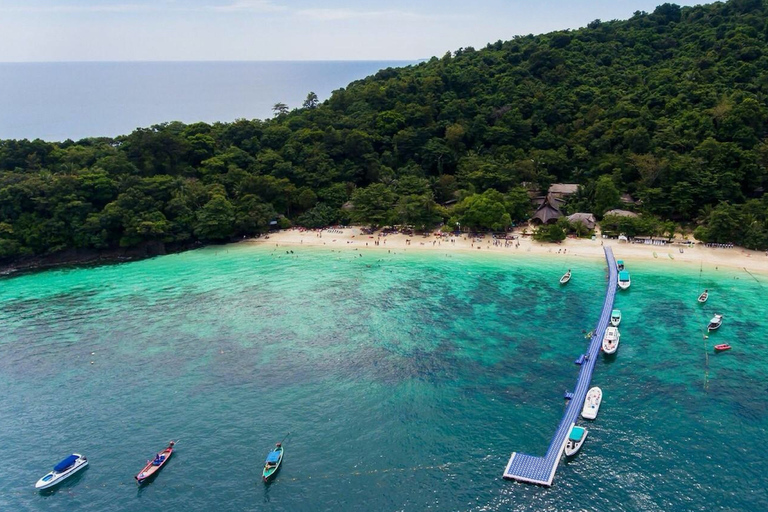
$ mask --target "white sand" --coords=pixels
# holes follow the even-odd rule
[[[402,251],[434,251],[489,252],[509,254],[512,258],[516,255],[541,255],[556,258],[564,256],[604,259],[602,244],[611,246],[616,258],[629,261],[646,260],[661,264],[678,265],[697,270],[703,265],[705,271],[721,267],[768,275],[768,255],[764,252],[747,250],[737,247],[727,249],[706,247],[700,244],[690,247],[668,244],[664,246],[625,243],[614,239],[567,239],[559,244],[533,242],[530,236],[521,236],[517,232],[518,239],[509,241],[509,245],[505,247],[503,239],[499,245],[494,245],[494,241],[488,234],[479,241],[465,234],[459,237],[451,235],[435,236],[434,232],[430,236],[397,234],[381,235],[380,231],[372,235],[362,234],[360,227],[315,231],[295,228],[271,233],[267,236],[245,241],[249,243],[290,247],[294,246],[323,247],[336,249],[363,250],[388,249]]]

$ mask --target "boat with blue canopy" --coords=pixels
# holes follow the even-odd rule
[[[623,261],[624,260],[618,260],[616,261],[617,269],[620,272],[624,270],[625,269],[625,265]]]
[[[73,453],[54,466],[53,470],[38,480],[35,485],[36,489],[43,490],[51,487],[59,483],[85,468],[88,464],[87,458],[80,454]]]
[[[277,443],[274,449],[270,451],[266,458],[263,470],[263,481],[266,483],[275,476],[280,467],[283,457],[283,450],[282,443]]]
[[[630,274],[627,270],[619,272],[618,283],[618,287],[624,290],[629,289],[631,281],[630,280]]]
[[[588,432],[585,428],[577,426],[574,424],[571,429],[566,441],[565,450],[565,456],[573,456],[579,451],[587,436]]]
[[[618,327],[622,319],[621,312],[619,309],[613,309],[611,315],[610,320],[610,324],[615,327]]]

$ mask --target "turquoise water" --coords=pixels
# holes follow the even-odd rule
[[[128,134],[137,128],[170,121],[195,122],[230,122],[240,118],[264,119],[273,117],[272,107],[280,101],[292,108],[300,108],[310,91],[314,91],[322,101],[328,98],[333,90],[345,87],[351,82],[373,74],[383,68],[409,65],[414,62],[396,61],[322,61],[306,62],[276,61],[272,62],[88,62],[0,63],[0,139],[40,138],[49,141],[78,140],[85,137],[111,137]]]
[[[0,429],[4,454],[11,468],[0,482],[0,510],[136,511],[156,506],[169,511],[248,510],[312,511],[405,510],[634,510],[653,511],[768,510],[768,465],[762,448],[768,441],[768,330],[764,302],[768,280],[733,270],[710,272],[627,261],[633,284],[616,298],[624,316],[618,357],[598,362],[593,381],[605,392],[601,411],[579,456],[560,465],[551,489],[505,481],[500,477],[512,450],[543,456],[563,410],[562,392],[574,385],[579,368],[572,362],[588,346],[582,332],[593,328],[602,305],[606,276],[604,262],[561,257],[538,259],[526,255],[359,252],[293,248],[294,254],[264,246],[235,245],[209,248],[132,263],[22,275],[0,281]],[[50,493],[36,493],[33,483],[72,450],[89,457],[91,467]],[[138,490],[132,476],[172,438],[180,438],[176,453],[155,481]],[[285,462],[273,484],[265,486],[259,481],[262,461],[273,444],[287,434]],[[705,341],[702,331],[713,312],[725,313],[724,326]],[[570,284],[561,287],[556,283],[567,267],[575,272]],[[702,288],[710,288],[710,301],[702,307],[695,299]],[[730,342],[735,349],[715,356],[713,344]]]

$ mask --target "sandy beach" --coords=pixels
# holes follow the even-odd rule
[[[489,235],[479,238],[473,238],[467,234],[456,236],[448,234],[437,235],[433,232],[426,236],[418,234],[411,236],[399,233],[382,234],[381,230],[369,235],[359,227],[317,230],[306,230],[295,228],[278,231],[257,239],[248,239],[244,243],[291,247],[295,246],[324,247],[340,250],[344,249],[361,251],[386,249],[393,251],[489,252],[508,254],[512,257],[516,255],[538,255],[555,258],[565,257],[604,259],[603,244],[612,247],[616,259],[653,262],[668,265],[680,265],[692,269],[714,270],[720,267],[768,275],[768,256],[765,252],[748,250],[739,247],[727,248],[706,247],[702,244],[684,246],[672,244],[660,245],[621,242],[615,239],[603,239],[598,236],[595,240],[570,238],[558,244],[536,242],[528,235],[524,236],[518,232],[509,235],[518,237],[514,240],[495,240]]]

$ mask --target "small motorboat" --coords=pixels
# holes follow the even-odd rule
[[[719,344],[714,346],[714,350],[717,352],[721,352],[729,350],[732,348],[729,344]]]
[[[138,485],[141,485],[157,474],[167,462],[170,458],[173,452],[175,444],[175,441],[170,441],[168,446],[161,452],[156,454],[155,458],[147,463],[143,469],[135,476]]]
[[[721,326],[722,322],[723,315],[719,314],[715,314],[711,320],[710,321],[707,328],[708,331],[712,331],[717,329]]]
[[[574,424],[571,429],[567,438],[565,448],[565,456],[573,456],[579,451],[587,436],[588,432],[585,428],[577,426]]]
[[[708,299],[708,291],[706,288],[703,293],[698,297],[698,302],[701,303],[705,303]]]
[[[620,271],[618,278],[618,287],[623,290],[629,289],[631,283],[629,271]]]
[[[560,284],[566,284],[571,279],[571,275],[572,275],[570,268],[560,279]]]
[[[275,476],[281,465],[283,457],[283,448],[281,443],[277,443],[275,447],[267,456],[263,470],[263,480],[265,483]]]
[[[617,263],[617,270],[620,272],[624,270],[625,270],[625,265],[623,261],[624,260],[617,260],[616,265]]]
[[[81,454],[73,453],[54,466],[53,470],[38,480],[35,486],[36,489],[41,490],[49,488],[59,483],[85,468],[88,464],[87,458]]]
[[[610,324],[615,327],[618,327],[622,319],[621,312],[619,309],[613,309],[611,315],[610,320]]]
[[[602,390],[598,387],[593,387],[587,392],[581,416],[586,419],[593,420],[596,418],[602,399]]]
[[[605,354],[611,354],[615,353],[618,347],[620,339],[620,333],[617,327],[607,327],[605,333],[604,337],[602,341],[602,348]]]

